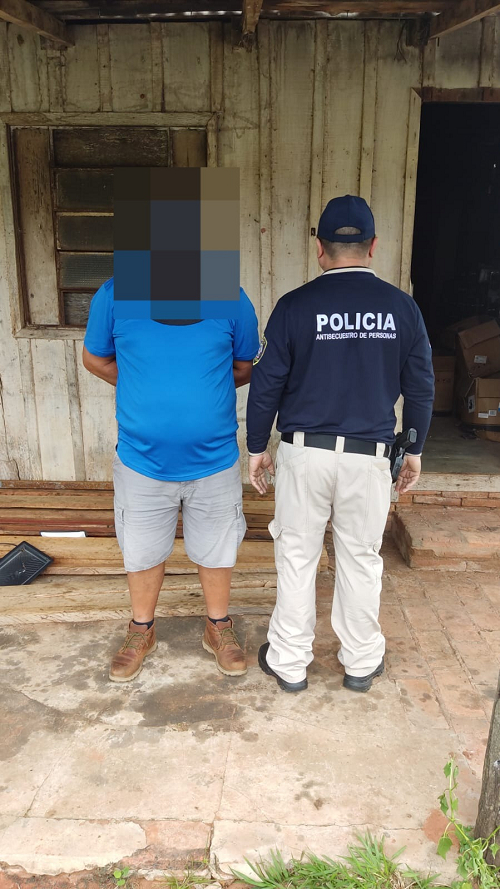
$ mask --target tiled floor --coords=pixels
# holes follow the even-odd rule
[[[288,696],[256,666],[257,647],[264,641],[268,619],[266,613],[237,618],[249,655],[249,674],[232,680],[220,675],[200,645],[201,618],[176,618],[158,621],[159,649],[135,682],[120,688],[107,682],[107,663],[125,628],[121,622],[72,624],[42,623],[1,631],[0,708],[3,714],[0,741],[0,861],[5,862],[0,887],[55,887],[53,874],[105,868],[117,861],[129,862],[134,872],[155,876],[209,856],[223,874],[278,847],[287,855],[308,849],[332,856],[342,854],[356,833],[368,829],[385,838],[389,850],[407,846],[403,857],[410,865],[453,877],[453,861],[443,864],[434,851],[443,823],[436,798],[444,788],[443,766],[452,753],[460,766],[460,814],[465,822],[474,822],[500,651],[500,580],[490,574],[409,570],[389,540],[385,546],[386,568],[381,619],[387,639],[387,671],[368,695],[355,695],[342,689],[342,673],[335,654],[338,645],[329,626],[332,580],[326,573],[319,578],[317,639],[307,694]],[[70,885],[60,876],[57,887]]]

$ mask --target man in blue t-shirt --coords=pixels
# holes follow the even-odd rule
[[[173,548],[179,512],[182,508],[184,543],[189,558],[197,564],[208,612],[202,646],[215,657],[218,669],[226,675],[241,675],[246,672],[246,662],[228,614],[231,574],[246,527],[242,509],[242,491],[237,441],[236,388],[249,382],[258,343],[257,319],[252,304],[242,289],[236,319],[207,320],[185,324],[119,318],[115,310],[113,278],[100,287],[92,301],[84,345],[83,362],[88,371],[116,387],[116,416],[118,424],[118,442],[113,465],[116,531],[128,577],[133,616],[124,642],[112,659],[109,679],[124,683],[139,675],[145,657],[157,649],[154,614],[165,571],[165,562]]]

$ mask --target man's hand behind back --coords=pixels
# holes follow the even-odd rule
[[[249,477],[251,483],[260,494],[265,494],[267,490],[267,485],[266,470],[274,477],[275,471],[273,461],[268,451],[256,456],[249,456]]]
[[[421,471],[421,460],[420,456],[407,455],[405,457],[404,462],[395,486],[396,492],[402,494],[414,487],[418,481]]]

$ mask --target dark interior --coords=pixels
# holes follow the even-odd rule
[[[422,107],[412,271],[414,297],[422,311],[433,347],[440,347],[440,332],[448,325],[473,315],[487,315],[500,319],[500,104],[424,103]]]

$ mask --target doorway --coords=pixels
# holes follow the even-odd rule
[[[428,330],[434,356],[452,358],[455,348],[454,334],[449,327],[475,315],[478,320],[496,319],[500,323],[500,103],[424,102],[422,106],[417,179],[415,221],[411,272],[413,285],[413,295],[421,310]],[[460,412],[460,395],[455,384],[455,394],[447,409],[433,417],[426,453],[427,471],[500,474],[500,441],[485,441],[473,427],[464,424]]]

